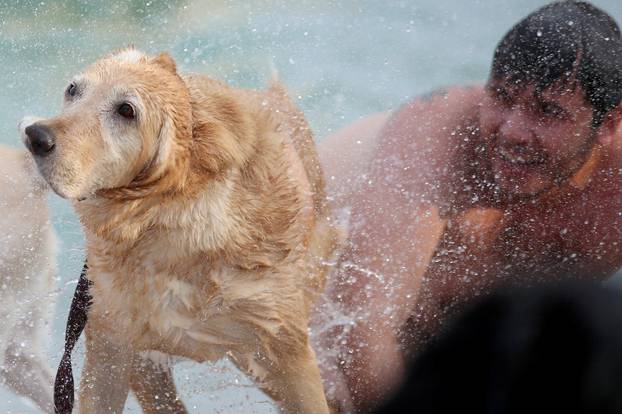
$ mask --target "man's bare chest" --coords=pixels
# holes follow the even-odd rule
[[[505,211],[493,209],[473,209],[457,217],[450,219],[428,269],[427,277],[445,285],[443,290],[466,289],[478,289],[502,284],[512,279],[524,281],[564,277],[585,268],[599,268],[602,263],[609,265],[618,261],[621,255],[622,234],[617,227],[620,215],[613,210],[593,203],[576,203],[566,205],[551,205],[549,209],[536,205],[527,205]]]

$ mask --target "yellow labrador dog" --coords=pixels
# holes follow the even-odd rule
[[[52,372],[44,356],[43,345],[47,342],[54,307],[53,292],[55,288],[56,258],[57,242],[50,220],[46,200],[48,187],[39,175],[27,151],[0,146],[0,361],[2,382],[17,394],[28,397],[47,413],[53,413],[52,389],[53,385]]]
[[[131,48],[102,58],[73,79],[65,91],[63,110],[58,117],[22,123],[22,136],[44,178],[58,195],[72,200],[85,230],[93,302],[86,331],[86,360],[80,387],[80,410],[84,413],[121,412],[129,387],[135,391],[145,411],[185,412],[182,404],[175,400],[170,371],[161,372],[138,356],[141,351],[157,351],[201,361],[211,361],[228,356],[289,413],[328,413],[328,409],[314,353],[309,344],[307,327],[310,306],[321,289],[335,240],[323,194],[323,180],[310,131],[303,116],[277,84],[265,92],[234,89],[203,76],[178,74],[175,63],[168,54],[151,57]],[[158,392],[157,403],[149,397]]]

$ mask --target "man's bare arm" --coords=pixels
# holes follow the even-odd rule
[[[349,162],[358,163],[359,173],[346,182],[343,175],[336,175],[342,185],[339,204],[350,208],[350,225],[349,244],[341,256],[338,288],[333,290],[334,300],[340,301],[358,317],[349,333],[345,361],[344,371],[355,404],[360,407],[373,407],[400,379],[404,364],[396,333],[410,315],[417,297],[421,279],[446,223],[440,218],[437,207],[426,201],[430,195],[427,180],[415,170],[420,167],[432,172],[433,152],[427,146],[429,136],[416,137],[421,130],[412,125],[429,126],[433,124],[413,121],[413,107],[406,106],[393,114],[373,142],[373,157],[364,163],[369,167],[363,171],[355,153],[349,153]]]
[[[333,300],[341,303],[356,316],[356,323],[351,328],[342,360],[348,362],[342,367],[357,407],[369,407],[377,403],[400,378],[404,365],[396,334],[414,309],[422,277],[444,230],[445,222],[440,216],[437,204],[441,197],[438,190],[451,171],[452,145],[456,138],[450,133],[465,116],[464,107],[475,108],[476,102],[470,91],[453,89],[445,96],[439,95],[426,102],[414,101],[394,112],[381,128],[379,124],[387,118],[382,114],[370,117],[340,132],[320,144],[321,159],[329,159],[325,165],[328,181],[334,180],[328,194],[334,197],[337,205],[350,210],[349,243],[341,257],[337,284],[331,291]],[[344,162],[332,162],[341,156]],[[348,145],[356,147],[348,152]],[[340,168],[346,163],[350,168]],[[374,135],[368,131],[380,131]]]

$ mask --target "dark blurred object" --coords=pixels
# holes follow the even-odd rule
[[[92,303],[92,296],[89,290],[93,282],[87,279],[88,263],[85,261],[72,301],[66,327],[64,352],[55,378],[54,391],[54,410],[55,414],[72,414],[74,405],[74,383],[71,359],[71,354],[78,340],[86,325],[88,318],[88,310]]]
[[[499,413],[622,413],[622,293],[614,288],[593,284],[575,284],[573,285],[540,287],[495,293],[467,307],[464,312],[456,316],[416,359],[406,380],[394,398],[376,413]]]

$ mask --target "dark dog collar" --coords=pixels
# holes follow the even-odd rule
[[[88,268],[87,262],[85,262],[72,301],[66,327],[65,338],[64,352],[56,375],[54,387],[54,396],[55,414],[71,414],[73,409],[74,401],[74,383],[72,371],[71,357],[71,353],[75,345],[86,325],[88,317],[88,310],[92,302],[92,297],[89,291],[92,282],[87,279],[86,275]]]

